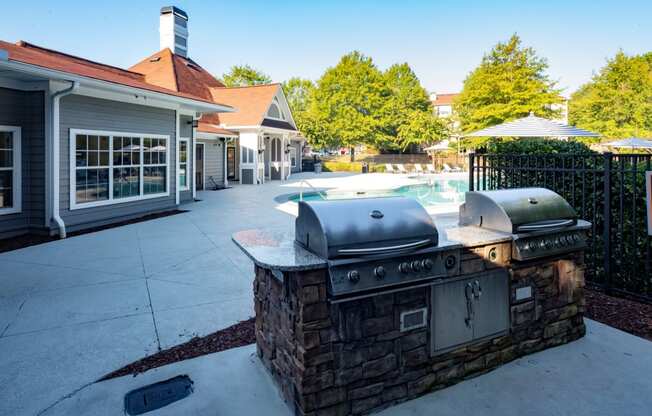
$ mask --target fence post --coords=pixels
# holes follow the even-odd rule
[[[475,153],[471,152],[468,157],[469,159],[468,165],[469,173],[469,191],[474,191],[474,174],[473,176],[474,170],[474,165]]]
[[[603,235],[604,253],[605,291],[608,295],[611,291],[612,286],[611,265],[611,174],[613,157],[613,153],[607,152],[603,154],[604,158],[604,216],[603,220],[604,222]]]

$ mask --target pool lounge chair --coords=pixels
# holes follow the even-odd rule
[[[386,163],[385,166],[385,172],[388,173],[397,173],[397,172],[394,168],[392,164]]]
[[[398,168],[398,173],[404,174],[408,174],[409,173],[407,169],[405,168],[403,164],[396,164],[397,170]]]
[[[418,174],[423,174],[424,172],[421,165],[417,163],[417,164],[412,165],[414,166],[414,171]]]
[[[443,172],[448,173],[456,172],[460,172],[462,171],[459,167],[455,167],[453,168],[449,165],[445,163],[443,165]]]
[[[434,166],[431,164],[427,164],[427,171],[429,174],[433,174],[437,173]]]

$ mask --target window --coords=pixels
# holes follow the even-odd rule
[[[180,139],[179,144],[179,183],[180,189],[185,190],[189,189],[188,180],[188,139]]]
[[[253,164],[254,162],[254,149],[248,147],[242,146],[241,147],[241,163],[248,163]]]
[[[70,208],[74,209],[169,195],[167,176],[168,172],[168,137],[166,136],[71,130],[71,170],[75,171],[71,176]]]
[[[297,154],[296,150],[298,150],[294,147],[291,147],[290,150],[290,163],[292,168],[296,168],[297,164]]]
[[[272,118],[281,119],[281,113],[279,108],[276,103],[272,103],[270,107],[268,112],[268,116]]]
[[[16,213],[21,211],[21,129],[18,127],[4,126],[0,126],[0,214]]]

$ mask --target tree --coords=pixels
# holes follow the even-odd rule
[[[403,151],[413,144],[435,143],[445,139],[450,135],[445,121],[436,116],[431,112],[419,110],[410,110],[406,115],[404,120],[397,130],[397,144]]]
[[[269,84],[271,83],[271,78],[267,75],[260,71],[255,69],[248,65],[233,65],[227,73],[223,74],[222,81],[227,87],[250,86],[254,85]]]
[[[308,106],[308,101],[310,92],[315,86],[313,81],[297,77],[293,77],[283,83],[282,86],[290,107],[294,115],[306,111]]]
[[[640,137],[652,137],[652,52],[643,55],[627,56],[621,50],[588,82],[572,95],[569,107],[569,118],[570,122],[580,127],[597,132],[608,138],[621,138],[633,136]]]
[[[383,108],[383,122],[385,130],[386,143],[378,143],[380,147],[406,150],[405,140],[398,137],[401,126],[409,123],[412,129],[418,127],[414,124],[419,120],[427,123],[422,128],[426,130],[434,124],[428,115],[432,116],[432,106],[427,93],[414,72],[407,63],[393,65],[384,72],[384,78],[390,94]],[[413,136],[411,143],[416,144],[421,142],[415,142],[417,136]],[[417,116],[416,112],[426,113]],[[424,136],[418,136],[423,138],[428,141]]]
[[[551,80],[546,73],[548,65],[545,59],[537,55],[534,49],[523,46],[520,38],[515,34],[505,43],[499,43],[487,54],[483,58],[479,66],[466,77],[461,93],[454,102],[454,107],[464,132],[472,132],[483,128],[526,116],[531,112],[539,116],[551,118],[559,114],[559,110],[552,109],[550,105],[562,102],[561,91],[556,88],[556,82]]]
[[[316,144],[324,146],[346,146],[351,148],[351,160],[354,161],[354,146],[361,144],[374,144],[383,139],[385,134],[382,123],[382,111],[386,99],[390,95],[383,76],[371,59],[356,51],[342,57],[338,64],[334,67],[327,69],[309,95],[309,103],[307,111],[305,132]]]

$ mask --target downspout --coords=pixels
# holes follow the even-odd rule
[[[60,215],[60,162],[60,99],[65,96],[74,93],[79,87],[79,81],[71,81],[71,87],[57,92],[51,96],[52,102],[52,113],[51,122],[52,130],[51,134],[52,140],[52,187],[52,220],[57,224],[59,231],[59,236],[61,239],[66,238],[66,231],[65,224]],[[70,172],[71,176],[75,172]]]

